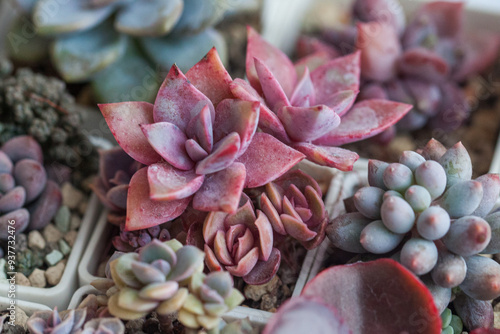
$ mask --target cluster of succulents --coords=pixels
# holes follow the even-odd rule
[[[135,1],[87,1],[71,0],[63,5],[49,0],[26,1],[17,0],[24,8],[27,17],[21,17],[13,26],[11,35],[22,36],[27,26],[35,32],[31,37],[30,46],[35,50],[26,55],[24,43],[18,43],[18,39],[12,38],[7,39],[10,55],[23,61],[34,61],[47,55],[49,46],[52,62],[63,78],[68,82],[92,81],[95,92],[101,100],[112,101],[122,101],[154,98],[154,93],[158,86],[158,72],[163,69],[167,69],[175,62],[185,71],[215,45],[225,60],[226,44],[221,34],[211,27],[222,20],[227,11],[238,9],[230,1],[222,0],[201,1],[197,0],[161,0],[149,1],[145,4]],[[147,80],[144,76],[145,69],[148,74]]]
[[[364,80],[364,86],[359,98],[387,98],[412,104],[413,108],[397,126],[402,129],[413,130],[421,128],[427,124],[435,128],[450,130],[458,128],[469,116],[470,108],[464,91],[460,84],[485,70],[493,64],[500,48],[500,37],[490,32],[481,30],[466,35],[464,27],[464,3],[439,1],[431,2],[422,5],[407,22],[402,8],[397,0],[355,0],[351,7],[352,24],[343,26],[324,32],[322,38],[329,45],[322,45],[317,39],[314,43],[304,41],[299,46],[299,53],[314,53],[311,57],[320,58],[325,56],[325,49],[334,54],[350,53],[356,50],[361,50],[361,75]]]
[[[0,221],[1,228],[0,239],[7,240],[10,234],[8,226],[12,226],[15,233],[20,233],[27,229],[42,229],[50,222],[57,212],[62,202],[61,191],[57,183],[49,179],[43,163],[43,154],[40,145],[31,136],[17,136],[4,143],[0,149],[0,210],[1,214]],[[12,221],[16,222],[11,225]]]
[[[82,179],[96,171],[98,162],[97,151],[81,128],[82,116],[74,102],[74,98],[66,91],[65,84],[60,80],[33,73],[30,69],[21,68],[13,76],[8,70],[4,75],[0,75],[0,143],[2,144],[13,137],[19,135],[30,135],[42,146],[46,163],[57,162],[70,168],[78,169],[78,173],[74,173],[73,177]],[[4,67],[9,68],[8,61]]]
[[[336,217],[327,228],[327,235],[336,247],[354,253],[389,254],[418,276],[430,274],[429,286],[436,285],[444,289],[439,305],[443,310],[451,300],[451,288],[459,287],[466,295],[479,300],[490,300],[500,296],[500,265],[493,260],[478,254],[493,254],[499,252],[498,213],[490,213],[500,194],[500,180],[497,174],[486,174],[471,181],[472,167],[467,150],[459,143],[447,150],[437,140],[431,140],[420,153],[407,151],[402,154],[398,163],[390,164],[374,160],[369,160],[368,181],[370,186],[359,189],[353,197],[355,211]]]

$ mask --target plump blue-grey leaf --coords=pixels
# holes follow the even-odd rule
[[[230,0],[184,0],[184,9],[180,18],[172,33],[177,35],[197,33],[210,26],[212,26],[217,23],[222,19],[224,14],[230,6]]]
[[[112,27],[110,22],[108,22],[86,32],[61,38],[55,41],[52,47],[51,54],[54,64],[64,79],[69,82],[75,82],[88,80],[92,76],[115,62],[122,57],[125,52],[127,44],[127,39],[125,35],[118,34]]]

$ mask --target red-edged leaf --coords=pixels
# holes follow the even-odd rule
[[[282,235],[286,235],[286,231],[281,220],[280,215],[276,208],[271,202],[264,192],[259,199],[259,205],[261,209],[265,214],[268,218],[272,226],[274,231]]]
[[[234,276],[241,277],[245,276],[251,272],[258,260],[259,254],[258,247],[254,247],[251,251],[246,254],[236,265],[232,266],[227,266],[225,269]]]
[[[323,146],[307,143],[295,143],[292,147],[306,155],[306,158],[310,161],[322,166],[326,166],[336,168],[342,171],[351,171],[355,162],[359,159],[359,155],[356,153],[339,147]]]
[[[361,52],[361,72],[363,77],[379,82],[384,82],[396,76],[397,65],[397,61],[402,52],[398,34],[394,27],[388,23],[378,22],[373,22],[365,23],[357,23],[358,33],[356,46]]]
[[[213,121],[214,115],[214,108],[212,102],[202,93],[191,84],[177,66],[173,65],[162,85],[159,90],[154,105],[154,118],[155,122],[168,122],[177,125],[182,131],[186,131],[186,128],[192,117],[199,113],[205,105],[209,106]]]
[[[134,160],[120,147],[116,147],[106,150],[99,150],[99,178],[105,187],[106,188],[111,187],[110,180],[114,178],[117,172],[122,168],[127,168],[133,164]]]
[[[500,37],[498,34],[487,31],[482,31],[479,33],[475,33],[474,35],[468,36],[462,46],[464,50],[462,50],[464,58],[463,59],[453,75],[454,80],[459,81],[463,81],[467,79],[472,75],[477,73],[481,73],[493,64],[498,57],[500,46]]]
[[[294,91],[290,100],[291,105],[298,107],[308,107],[315,104],[315,95],[314,86],[311,79],[309,69],[305,67],[304,73],[301,78]]]
[[[240,147],[240,139],[239,135],[235,131],[225,137],[220,141],[216,145],[212,153],[202,160],[197,163],[196,168],[196,174],[209,174],[217,172],[222,170],[226,168],[232,164],[236,158],[238,154]]]
[[[323,104],[330,100],[331,96],[339,91],[350,90],[357,92],[359,90],[360,78],[360,53],[359,51],[349,55],[335,59],[317,68],[311,72],[311,78],[316,91],[316,104]]]
[[[257,129],[259,118],[260,103],[256,101],[254,102],[245,101],[230,99],[226,99],[217,106],[214,125],[214,140],[217,142],[232,132],[238,133],[240,137],[240,144],[239,155],[243,154],[246,150],[252,139]]]
[[[303,154],[282,143],[270,135],[263,133],[256,133],[246,152],[236,160],[244,164],[247,172],[246,186],[252,188],[262,186],[274,180],[282,175],[305,157]]]
[[[155,163],[161,160],[161,157],[151,146],[144,135],[140,127],[141,124],[149,124],[153,123],[153,105],[146,102],[124,102],[120,103],[112,103],[98,105],[110,129],[118,143],[126,153],[136,160],[146,165]]]
[[[148,181],[147,172],[148,168],[146,167],[136,172],[131,179],[127,199],[127,215],[125,227],[128,231],[143,229],[155,226],[174,219],[181,215],[188,205],[191,199],[190,197],[178,200],[170,201],[152,201],[149,196],[150,191]]]
[[[276,111],[285,106],[289,106],[290,103],[286,94],[280,84],[269,69],[263,62],[256,58],[255,59],[255,66],[260,82],[263,93],[267,104],[271,110]]]
[[[255,264],[253,268],[243,279],[247,284],[255,285],[259,285],[264,284],[270,281],[275,275],[279,268],[281,261],[281,253],[277,248],[273,248],[270,256],[267,261],[259,261]]]
[[[336,307],[340,314],[354,334],[402,333],[403,332],[412,333],[441,334],[441,319],[430,292],[422,282],[408,270],[392,259],[380,259],[372,262],[335,266],[323,271],[305,286],[302,295],[320,298],[329,305]],[[417,319],[425,319],[425,321],[417,321]]]
[[[271,254],[273,243],[273,230],[270,222],[266,215],[261,211],[257,209],[257,218],[255,221],[255,225],[257,228],[259,235],[259,243],[260,247],[259,256],[259,260],[263,261],[267,261]]]
[[[193,117],[187,127],[186,132],[187,136],[191,138],[196,138],[198,143],[203,148],[205,152],[210,153],[212,150],[214,141],[213,134],[213,120],[209,108],[206,104],[202,109],[197,115]]]
[[[148,167],[148,179],[150,190],[150,199],[158,201],[169,201],[188,197],[195,193],[202,186],[205,176],[196,174],[193,169],[185,171],[177,169],[169,164],[167,163],[156,163]]]
[[[203,224],[203,237],[206,243],[212,245],[214,239],[217,231],[224,231],[224,221],[228,213],[221,212],[217,212],[211,211],[207,216]]]
[[[298,77],[302,77],[307,67],[309,71],[313,71],[317,68],[329,62],[332,58],[328,52],[323,51],[319,51],[314,53],[300,59],[296,62],[294,66]]]
[[[233,212],[237,210],[241,194],[244,186],[246,174],[244,165],[236,162],[224,170],[207,176],[203,185],[194,196],[193,201],[193,207],[198,210],[203,211],[216,211]]]
[[[232,96],[229,85],[232,81],[231,77],[225,69],[215,48],[212,48],[205,56],[205,57],[192,67],[186,74],[187,79],[201,92],[211,100],[214,106],[215,106],[221,101],[227,98],[231,98]]]
[[[262,92],[256,69],[255,70],[254,58],[257,58],[267,66],[281,86],[287,96],[291,96],[297,80],[296,73],[293,64],[285,54],[277,48],[266,41],[252,28],[248,25],[247,30],[248,41],[247,43],[246,66],[246,72],[248,79],[251,84],[258,92]]]
[[[188,139],[185,143],[186,152],[193,161],[199,161],[207,157],[208,153],[204,150],[196,140],[192,139]]]
[[[259,126],[261,130],[272,135],[280,140],[284,142],[291,142],[283,126],[275,113],[270,110],[266,105],[263,99],[258,94],[253,87],[251,87],[249,83],[240,79],[235,79],[231,84],[231,88],[234,95],[239,99],[247,101],[257,101],[261,103],[260,107]]]
[[[148,141],[157,153],[173,166],[183,170],[189,170],[194,167],[194,163],[186,152],[185,144],[188,139],[183,131],[182,131],[174,124],[166,122],[158,122],[160,123],[146,124],[141,125],[141,128]]]
[[[333,306],[323,303],[320,298],[297,297],[286,301],[271,318],[265,328],[262,334],[295,334],[314,333],[351,334],[351,332],[343,320],[338,314],[338,312]]]
[[[205,262],[210,271],[222,271],[223,269],[221,265],[218,261],[212,249],[206,244],[204,245],[205,257]]]
[[[402,57],[399,62],[398,67],[401,72],[406,75],[434,82],[441,82],[449,73],[450,69],[447,62],[440,56],[436,53],[422,47],[415,47],[404,52]]]
[[[394,102],[385,100],[365,100],[355,104],[351,110],[346,115],[342,117],[341,124],[329,133],[313,142],[316,144],[323,145],[340,145],[361,140],[375,135],[382,132],[400,120],[413,106],[407,104]]]

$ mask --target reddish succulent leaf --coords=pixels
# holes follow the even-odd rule
[[[212,102],[202,93],[191,84],[177,66],[173,65],[159,90],[155,101],[153,114],[155,122],[168,122],[177,125],[182,131],[186,131],[187,126],[192,118],[206,105],[208,105],[213,119],[214,117],[214,108]]]
[[[343,117],[340,125],[335,129],[326,135],[313,142],[316,144],[329,145],[340,145],[361,140],[375,135],[382,132],[400,120],[413,106],[401,103],[384,100],[365,100],[355,104],[351,110]]]
[[[338,309],[340,314],[354,334],[402,333],[401,332],[435,334],[441,333],[441,319],[430,292],[420,280],[409,271],[392,259],[380,259],[372,262],[335,266],[327,269],[322,272],[306,285],[302,293],[303,296],[319,297],[328,304]]]
[[[273,182],[275,184],[279,186],[284,189],[289,188],[293,186],[297,187],[299,190],[305,192],[307,186],[311,186],[316,192],[322,196],[321,188],[316,181],[312,177],[301,170],[293,170]],[[277,193],[276,197],[279,196],[283,196]],[[278,192],[281,189],[277,188]]]
[[[328,54],[331,59],[339,57],[341,55],[336,48],[324,42],[318,38],[305,35],[299,37],[296,48],[297,57],[302,58],[315,53],[320,52],[324,52]]]
[[[398,66],[400,71],[406,75],[434,82],[442,81],[449,73],[450,69],[446,61],[436,53],[422,47],[415,47],[404,52],[402,57],[399,62]]]
[[[196,138],[199,145],[203,148],[205,152],[210,153],[212,150],[214,142],[213,133],[213,123],[212,116],[210,112],[209,108],[206,104],[202,109],[197,115],[193,117],[188,125],[186,132],[187,136],[191,138]]]
[[[316,249],[322,243],[326,236],[326,229],[328,225],[328,219],[326,216],[325,218],[316,229],[317,236],[312,239],[308,241],[304,242],[302,242],[302,245],[308,250]]]
[[[295,334],[314,333],[351,334],[351,332],[340,316],[335,308],[322,302],[319,298],[298,297],[285,302],[271,318],[264,329],[263,334]]]
[[[240,155],[244,153],[251,141],[257,129],[259,118],[260,103],[256,101],[254,102],[244,101],[232,99],[226,99],[219,104],[216,110],[214,125],[214,140],[217,142],[232,132],[237,132],[240,137],[240,149],[238,155]]]
[[[482,31],[468,37],[462,45],[463,48],[464,58],[454,74],[453,75],[454,80],[459,81],[465,80],[471,75],[477,73],[481,73],[490,67],[497,58],[500,47],[500,38],[498,34],[487,31]]]
[[[215,48],[212,48],[205,56],[205,57],[192,67],[186,74],[187,79],[201,92],[210,99],[215,106],[221,101],[227,98],[232,98],[232,94],[229,85],[232,81],[231,77],[225,69]]]
[[[150,191],[148,183],[147,172],[148,168],[145,167],[136,172],[133,176],[130,182],[127,200],[127,215],[125,229],[130,231],[149,228],[174,219],[181,215],[188,205],[191,199],[190,197],[178,200],[170,201],[154,201],[150,199],[149,194]]]
[[[261,212],[263,211],[257,210],[257,218],[255,221],[255,225],[257,228],[259,235],[259,244],[260,248],[259,259],[261,261],[267,261],[270,257],[273,245],[273,230],[270,222],[266,215]]]
[[[200,145],[196,140],[192,139],[188,139],[185,143],[185,148],[188,155],[193,161],[198,161],[202,160],[208,156],[208,154]]]
[[[170,201],[185,198],[191,196],[200,188],[204,181],[204,175],[197,175],[192,169],[187,171],[179,170],[167,163],[158,163],[149,166],[147,174],[150,191],[150,199],[158,201]]]
[[[247,284],[256,285],[260,285],[266,283],[272,279],[278,270],[281,262],[281,253],[277,248],[273,248],[270,256],[267,261],[259,261],[255,264],[253,268],[243,279]]]
[[[221,264],[226,266],[230,266],[234,265],[233,260],[229,252],[226,242],[225,236],[223,231],[217,231],[214,241],[214,247],[213,245],[214,253],[217,259]]]
[[[280,217],[287,234],[298,240],[302,242],[308,241],[314,238],[318,234],[315,232],[310,230],[306,224],[299,219],[290,215],[286,214],[282,214]]]
[[[398,34],[394,27],[388,23],[378,22],[374,22],[365,23],[358,23],[357,27],[358,31],[356,46],[361,52],[361,72],[363,76],[374,81],[383,82],[388,80],[396,76],[397,65],[397,61],[402,52]]]
[[[214,253],[209,246],[205,244],[204,246],[205,256],[205,262],[210,271],[222,271],[223,269],[221,265],[218,261]]]
[[[155,163],[161,160],[161,157],[151,146],[144,135],[140,127],[141,124],[149,124],[153,123],[153,105],[146,102],[124,102],[120,103],[112,103],[98,105],[110,129],[118,143],[126,153],[136,160],[146,165]]]
[[[251,251],[247,253],[244,257],[240,259],[236,265],[232,266],[226,266],[226,270],[234,276],[241,277],[249,274],[255,266],[258,260],[259,254],[258,247],[254,247]]]
[[[261,103],[260,107],[259,124],[259,128],[263,131],[272,135],[278,139],[286,143],[291,142],[283,126],[275,113],[266,106],[264,101],[249,83],[240,79],[235,79],[231,84],[231,88],[234,95],[241,100],[250,101],[257,101]]]
[[[350,110],[356,99],[358,92],[350,90],[341,91],[332,95],[331,97],[326,100],[323,104],[331,108],[341,117]]]
[[[133,159],[120,147],[115,147],[108,150],[99,150],[99,175],[98,182],[103,182],[103,186],[108,189],[111,185],[109,180],[113,179],[121,166],[129,166],[133,164]]]
[[[304,73],[297,85],[290,99],[291,105],[298,107],[308,107],[315,104],[315,95],[314,86],[311,79],[309,69],[305,67]]]
[[[260,208],[265,214],[268,218],[274,231],[282,235],[286,235],[286,231],[283,225],[281,220],[280,215],[265,193],[263,193],[259,199],[260,203]]]
[[[295,143],[292,147],[306,155],[307,159],[319,165],[336,168],[342,171],[351,171],[355,162],[359,159],[359,155],[356,153],[339,147],[323,146],[307,143]]]
[[[323,104],[329,101],[329,100],[334,93],[345,90],[351,90],[356,92],[359,90],[360,80],[360,53],[359,51],[349,55],[335,59],[317,68],[311,72],[311,78],[316,90],[316,104]]]
[[[232,212],[236,211],[245,182],[246,173],[244,165],[236,162],[224,170],[207,176],[203,185],[194,196],[193,201],[193,207],[198,210],[203,211],[217,211]]]
[[[413,23],[411,24],[416,26],[421,25],[421,22],[426,22],[426,24],[434,27],[437,31],[437,35],[442,38],[454,38],[460,33],[462,29],[464,9],[464,2],[457,2],[435,1],[422,5],[415,15]],[[413,28],[412,26],[407,29]]]
[[[185,143],[188,138],[186,136],[176,125],[166,122],[161,122],[157,123],[140,125],[142,130],[149,143],[159,155],[173,166],[182,170],[189,170],[194,167],[194,163],[186,152]]]
[[[235,262],[238,262],[245,257],[245,255],[249,253],[253,248],[255,243],[255,239],[251,231],[243,226],[244,225],[236,225],[229,228],[237,228],[240,226],[242,227],[244,231],[245,231],[243,235],[239,237],[236,245],[232,244],[231,245],[231,249],[235,246],[237,246],[236,252],[234,258],[235,258]],[[230,250],[234,252],[234,249]]]
[[[340,118],[333,108],[332,109],[324,105],[318,105],[313,107],[299,107],[285,106],[279,110],[278,115],[291,139],[300,142],[308,142],[316,139],[328,133],[340,124]]]
[[[248,41],[247,43],[246,66],[246,73],[249,81],[254,88],[260,92],[261,88],[254,62],[255,57],[264,63],[274,75],[274,76],[281,86],[287,97],[291,95],[296,83],[297,79],[293,64],[287,56],[281,51],[267,42],[252,28],[248,25],[247,30]]]
[[[203,249],[205,244],[202,231],[203,227],[203,222],[199,221],[195,221],[189,226],[186,238],[186,244],[195,246],[200,249]]]
[[[263,133],[256,133],[246,152],[236,160],[244,164],[247,172],[246,187],[253,188],[262,186],[282,175],[304,158],[303,154],[282,143],[270,135]]]
[[[329,62],[332,58],[328,52],[323,51],[319,51],[314,53],[300,59],[296,62],[294,66],[298,77],[301,77],[304,73],[307,67],[309,71],[313,71],[317,68]]]
[[[196,168],[196,174],[209,174],[221,171],[229,166],[233,163],[237,156],[240,148],[240,138],[237,132],[233,132],[225,137],[220,141],[216,145],[212,153],[202,160],[197,163]]]
[[[207,216],[203,224],[203,238],[207,244],[212,245],[215,236],[219,230],[224,232],[224,221],[228,213],[222,212],[211,211]]]
[[[263,62],[256,58],[254,58],[255,66],[257,73],[265,99],[267,104],[271,110],[276,111],[285,106],[290,106],[290,103],[286,94],[280,84],[269,69]]]

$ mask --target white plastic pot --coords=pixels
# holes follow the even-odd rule
[[[78,287],[77,267],[96,221],[97,216],[101,208],[98,200],[96,196],[92,195],[89,201],[88,207],[83,219],[76,239],[67,262],[63,275],[60,281],[56,286],[48,288],[41,288],[26,286],[16,286],[15,298],[20,303],[21,301],[38,303],[53,308],[57,306],[60,311],[66,309],[73,293]],[[9,289],[9,284],[0,283],[0,296],[6,296]]]

